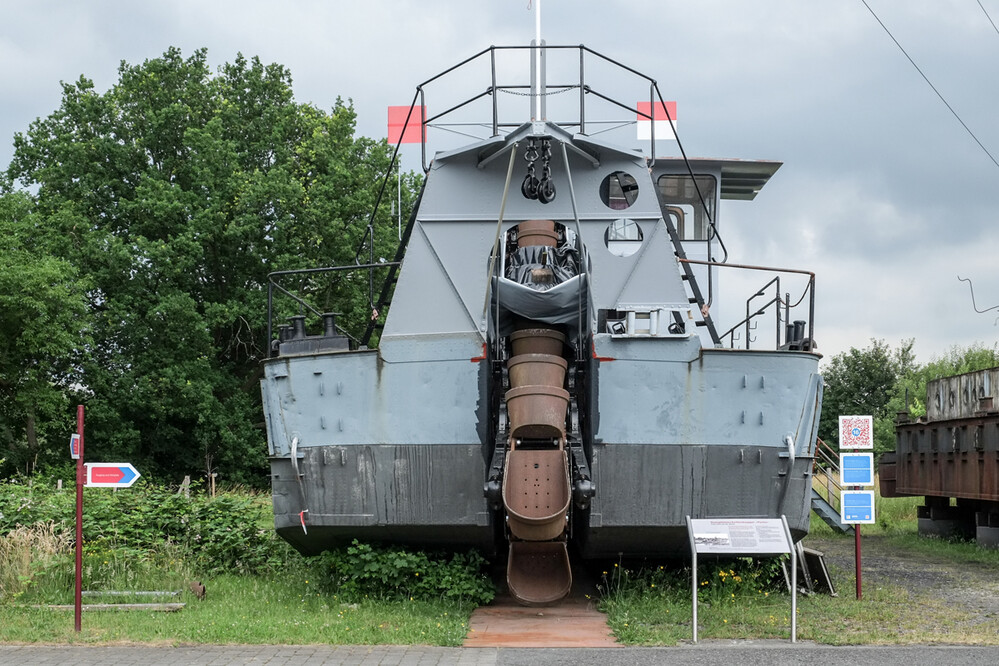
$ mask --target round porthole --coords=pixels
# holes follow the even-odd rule
[[[606,176],[601,182],[599,195],[601,200],[605,205],[614,210],[624,210],[631,206],[638,197],[638,184],[634,177],[624,171],[616,171]]]
[[[617,256],[624,257],[633,255],[641,246],[643,239],[643,234],[640,226],[636,221],[628,218],[620,218],[610,223],[605,231],[604,241],[608,251]]]

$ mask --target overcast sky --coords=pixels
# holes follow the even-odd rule
[[[906,58],[861,0],[806,2],[799,0],[542,0],[542,34],[548,44],[584,44],[656,78],[665,98],[678,101],[679,133],[688,155],[780,160],[784,165],[754,202],[725,202],[720,223],[733,262],[798,267],[817,272],[816,338],[826,358],[879,337],[893,346],[912,337],[922,363],[955,345],[997,342],[999,310],[977,315],[964,277],[973,279],[980,309],[999,304],[999,167],[985,150],[999,160],[999,33],[989,19],[999,22],[999,0],[866,0],[870,6],[986,150],[982,149]],[[534,38],[535,18],[527,0],[385,0],[312,2],[243,0],[58,2],[0,0],[0,166],[10,162],[13,135],[59,107],[61,82],[88,76],[102,92],[116,81],[119,62],[139,63],[177,45],[186,56],[204,46],[214,67],[240,53],[285,65],[293,75],[296,98],[328,110],[338,96],[354,100],[360,135],[384,137],[387,104],[409,104],[417,84],[489,45],[522,45]],[[660,153],[676,154],[676,143],[662,142]]]

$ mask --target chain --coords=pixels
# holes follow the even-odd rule
[[[496,89],[500,92],[512,95],[529,97],[538,96],[551,96],[567,92],[574,89],[578,89],[580,87],[578,84],[565,87],[555,91],[539,94],[528,92],[520,92],[500,87]]]

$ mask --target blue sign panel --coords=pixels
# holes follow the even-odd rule
[[[874,485],[873,453],[840,453],[841,486],[869,486]]]
[[[874,491],[842,491],[841,502],[841,521],[845,524],[875,524],[874,511]]]

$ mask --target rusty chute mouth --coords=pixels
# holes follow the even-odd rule
[[[565,541],[532,542],[528,541],[512,541],[509,547],[507,573],[507,581],[511,596],[519,603],[529,606],[540,606],[556,603],[568,595],[572,585],[571,569]]]
[[[560,449],[512,449],[506,458],[502,491],[503,502],[507,512],[507,526],[514,538],[532,541],[546,541],[560,537],[565,530],[571,497],[568,473],[566,450]]]

